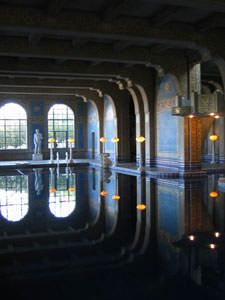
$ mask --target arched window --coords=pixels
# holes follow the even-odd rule
[[[17,149],[27,149],[27,116],[26,112],[22,106],[14,103],[8,103],[0,108],[0,150]]]
[[[0,176],[0,192],[1,196],[0,207],[0,211],[3,217],[9,221],[15,222],[20,220],[24,218],[27,213],[29,208],[28,201],[28,175],[15,175],[13,176]]]
[[[75,209],[76,205],[76,199],[75,178],[75,174],[61,174],[57,175],[53,173],[51,173],[49,179],[49,208],[51,212],[55,217],[62,218],[68,217]]]
[[[74,114],[72,110],[67,105],[61,104],[54,104],[50,109],[48,113],[48,138],[54,138],[56,142],[56,147],[59,148],[68,148],[68,139],[74,139]],[[50,142],[49,144],[49,149],[50,147]]]

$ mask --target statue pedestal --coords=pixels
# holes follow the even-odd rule
[[[39,160],[43,160],[43,154],[32,154],[32,160],[39,161]]]
[[[110,159],[108,157],[111,155],[108,153],[102,153],[100,154],[101,156],[101,167],[105,168],[109,168],[111,165],[112,164]]]

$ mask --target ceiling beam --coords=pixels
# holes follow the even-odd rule
[[[125,49],[131,45],[132,45],[130,41],[118,41],[114,43],[113,46],[115,52],[120,52]]]
[[[66,59],[56,59],[55,62],[56,64],[60,65],[64,63],[65,63]]]
[[[132,0],[116,0],[118,1],[113,0],[115,1],[110,1],[110,3],[105,9],[102,14],[102,19],[105,21],[110,21],[114,20],[120,16],[123,12],[124,11],[128,8],[129,8],[130,4]]]
[[[73,38],[72,41],[72,47],[75,49],[79,49],[83,47],[88,43],[88,39],[84,38],[76,37],[77,38]]]
[[[63,8],[68,1],[69,0],[48,0],[48,14],[52,16],[55,16],[59,14],[59,13]]]
[[[29,46],[29,47],[33,48],[31,47],[36,47],[40,42],[42,35],[40,34],[29,34],[28,40]]]
[[[68,37],[72,39],[77,37],[91,39],[106,40],[115,41],[124,40],[129,41],[133,44],[144,43],[148,44],[153,43],[160,43],[174,45],[178,45],[184,47],[194,48],[198,45],[206,47],[212,46],[213,50],[216,44],[219,48],[218,39],[224,43],[224,35],[221,31],[215,38],[213,32],[205,37],[205,35],[201,33],[197,33],[193,34],[195,26],[184,24],[175,25],[169,28],[165,27],[159,29],[153,28],[150,24],[148,19],[128,17],[118,19],[117,22],[111,22],[106,25],[101,21],[96,13],[69,11],[65,11],[56,18],[58,19],[48,18],[42,14],[40,9],[15,6],[14,9],[14,15],[12,18],[12,6],[0,5],[0,30],[5,31],[10,31],[14,33],[26,33],[24,34],[35,33],[45,34]]]
[[[169,45],[165,44],[157,44],[153,45],[150,49],[150,56],[153,55],[161,54],[161,53],[166,51],[171,48]]]
[[[217,13],[215,14],[208,16],[210,17],[205,18],[201,21],[197,23],[197,29],[201,32],[206,32],[212,29],[219,27],[225,27],[225,14]]]
[[[170,5],[181,6],[189,8],[200,9],[204,8],[205,10],[214,11],[220,12],[225,11],[224,4],[224,0],[182,0],[152,0],[155,2],[159,4]]]
[[[185,8],[184,7],[174,6],[168,6],[166,7],[165,7],[155,14],[150,20],[150,25],[154,27],[161,27],[166,24],[173,20],[176,15],[179,15],[185,12]]]
[[[16,37],[2,37],[0,47],[0,56],[16,57],[37,58],[53,59],[62,61],[63,60],[69,60],[102,62],[117,63],[121,63],[128,64],[126,63],[139,64],[144,65],[149,63],[150,59],[148,49],[144,47],[132,47],[129,51],[125,49],[124,51],[120,53],[115,55],[113,48],[110,44],[100,44],[92,43],[87,47],[82,49],[78,49],[74,50],[71,46],[71,44],[69,41],[61,40],[46,39],[41,42],[37,47],[31,48],[28,46],[25,38]]]

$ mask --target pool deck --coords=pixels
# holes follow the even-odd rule
[[[121,173],[131,174],[136,175],[142,175],[152,177],[181,178],[188,178],[205,176],[208,174],[221,173],[225,173],[225,166],[220,164],[221,165],[215,164],[217,165],[206,164],[202,165],[202,170],[200,171],[180,173],[176,170],[174,170],[155,168],[143,167],[141,171],[137,167],[135,162],[133,163],[120,163],[116,166],[110,166],[109,169],[117,171]],[[0,170],[9,169],[23,169],[32,168],[55,167],[59,166],[64,167],[68,166],[73,167],[77,167],[90,166],[101,167],[100,163],[94,160],[88,159],[73,159],[73,161],[69,163],[64,160],[60,160],[58,163],[55,159],[53,163],[49,160],[45,160],[37,161],[33,160],[19,161],[0,161]]]

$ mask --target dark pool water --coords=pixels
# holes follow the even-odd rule
[[[225,299],[225,249],[224,245],[225,211],[224,190],[218,187],[218,176],[213,175],[189,181],[174,179],[159,179],[122,174],[97,168],[72,169],[66,168],[54,169],[8,170],[0,174],[0,284],[2,292],[6,292],[7,297],[26,299],[164,299],[172,298],[177,299]]]

